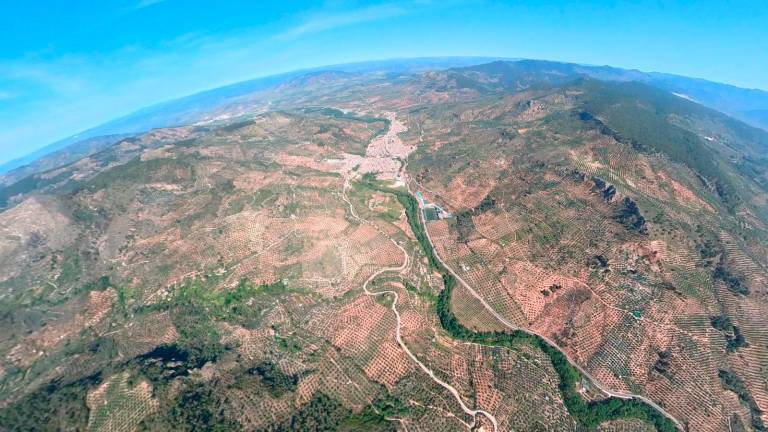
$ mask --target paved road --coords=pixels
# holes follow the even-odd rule
[[[406,270],[409,262],[409,255],[405,249],[376,225],[364,219],[357,215],[351,202],[346,195],[346,191],[348,187],[349,177],[347,176],[344,183],[342,193],[343,198],[350,208],[350,212],[355,219],[362,223],[368,224],[374,227],[391,242],[401,250],[404,256],[404,261],[400,266],[380,269],[370,276],[363,284],[363,289],[366,295],[373,296],[377,296],[390,294],[394,297],[391,308],[396,317],[396,330],[395,337],[398,344],[413,362],[434,381],[441,386],[449,391],[455,398],[459,404],[462,410],[473,418],[473,424],[464,424],[471,430],[474,428],[477,421],[477,416],[482,415],[489,419],[493,425],[493,431],[498,432],[498,423],[496,417],[484,410],[475,410],[468,407],[455,387],[437,377],[434,372],[421,362],[411,351],[403,341],[401,327],[402,329],[401,317],[396,307],[399,301],[399,297],[397,291],[389,290],[373,292],[368,289],[368,285],[376,278],[383,273],[393,271],[400,273]]]
[[[500,314],[439,256],[426,225],[421,200],[414,198],[418,201],[420,217],[419,221],[425,232],[435,257],[460,284],[469,291],[471,295],[477,299],[489,313],[509,329],[522,331],[528,334],[539,337],[562,352],[570,364],[574,367],[594,385],[607,395],[623,399],[635,399],[643,401],[654,408],[672,421],[680,430],[684,430],[682,423],[652,400],[642,395],[613,391],[609,389],[573,360],[566,352],[561,349],[551,340],[545,336],[515,325],[507,320]],[[402,340],[401,331],[400,315],[396,308],[398,300],[398,294],[394,291],[369,292],[367,286],[374,278],[387,271],[404,271],[408,263],[409,257],[405,249],[375,225],[357,215],[346,194],[351,173],[347,173],[343,187],[343,198],[349,206],[352,216],[359,221],[375,227],[401,250],[405,256],[405,260],[401,266],[394,268],[386,268],[378,271],[365,282],[363,287],[366,295],[377,295],[392,294],[394,298],[392,309],[397,318],[396,338],[398,343],[412,360],[437,383],[450,391],[458,401],[462,409],[474,418],[479,414],[485,415],[494,424],[494,432],[496,432],[498,427],[495,417],[489,413],[481,410],[471,410],[465,405],[456,389],[435,376],[433,372],[417,359],[411,352]],[[414,196],[406,171],[407,161],[407,156],[403,161],[399,171],[399,177],[403,179],[409,194]],[[389,130],[386,135],[392,136]],[[395,133],[394,139],[398,139]],[[420,136],[420,141],[424,140]]]
[[[434,247],[434,243],[427,228],[425,218],[421,212],[420,222],[432,247],[433,253],[436,258],[463,287],[485,307],[487,311],[508,328],[521,331],[541,338],[564,354],[569,363],[582,373],[590,382],[606,394],[610,396],[625,399],[635,399],[643,401],[657,410],[673,422],[674,422],[678,429],[684,430],[682,423],[652,400],[642,395],[613,391],[605,387],[601,382],[597,380],[588,372],[574,361],[566,352],[561,349],[551,340],[545,336],[521,327],[516,326],[507,320],[495,310],[465,281],[441,258]],[[409,182],[406,183],[409,193],[413,196]],[[421,211],[422,202],[417,199]]]

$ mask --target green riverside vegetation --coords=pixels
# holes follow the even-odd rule
[[[509,332],[475,332],[462,325],[450,311],[450,297],[457,280],[449,273],[442,273],[445,287],[438,297],[437,311],[442,327],[454,338],[480,344],[510,348],[523,343],[530,344],[547,354],[559,378],[558,386],[569,413],[577,423],[586,428],[592,429],[607,421],[625,418],[637,418],[652,424],[659,432],[671,432],[676,430],[674,423],[648,404],[636,399],[624,399],[613,397],[604,400],[587,402],[578,393],[576,384],[582,377],[578,370],[570,364],[563,353],[540,337],[517,330]]]
[[[437,259],[422,225],[420,221],[418,201],[407,192],[400,190],[383,186],[377,182],[372,174],[367,174],[363,176],[362,182],[364,186],[385,193],[393,194],[401,205],[404,207],[409,225],[417,240],[431,267],[437,269],[443,274],[447,271]]]
[[[627,418],[636,418],[650,423],[660,432],[676,432],[676,426],[672,421],[648,404],[636,399],[625,399],[613,397],[597,401],[585,401],[578,392],[576,384],[582,377],[579,371],[571,365],[563,353],[540,337],[518,330],[507,332],[476,332],[462,325],[450,311],[450,300],[452,292],[457,282],[454,276],[438,261],[420,218],[418,204],[415,198],[408,193],[400,190],[384,187],[377,183],[372,176],[364,176],[363,181],[365,185],[382,192],[394,194],[405,209],[409,224],[422,250],[427,257],[431,266],[442,274],[445,287],[438,296],[436,308],[441,325],[451,337],[480,344],[509,348],[525,343],[540,349],[548,356],[559,378],[559,387],[564,403],[573,419],[584,428],[593,429],[605,421]]]

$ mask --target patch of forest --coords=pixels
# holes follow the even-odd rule
[[[406,209],[409,224],[431,265],[442,274],[444,286],[438,297],[436,309],[441,325],[453,338],[488,345],[511,348],[522,343],[531,344],[547,354],[559,378],[558,386],[569,413],[578,424],[586,428],[593,428],[606,421],[624,418],[636,418],[650,423],[660,432],[671,432],[677,429],[673,422],[651,406],[637,399],[624,399],[613,397],[598,401],[585,401],[578,392],[576,384],[582,377],[578,370],[570,364],[567,358],[560,350],[546,342],[541,337],[518,330],[507,332],[476,332],[462,325],[450,311],[450,300],[452,292],[457,282],[455,278],[437,259],[431,244],[426,234],[418,212],[418,204],[415,198],[406,192],[394,190],[380,190],[394,193]]]

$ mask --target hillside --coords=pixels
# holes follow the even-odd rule
[[[67,146],[78,148],[93,139],[104,140],[110,135],[146,132],[153,128],[170,127],[200,122],[212,122],[228,119],[215,116],[224,112],[229,116],[257,111],[258,107],[255,103],[261,92],[295,78],[328,72],[357,73],[405,74],[450,68],[471,68],[478,65],[482,68],[506,67],[520,70],[530,69],[532,79],[541,82],[546,75],[546,80],[567,81],[575,77],[589,77],[604,81],[629,82],[640,82],[683,97],[746,122],[751,126],[768,130],[768,92],[755,89],[745,89],[704,80],[654,72],[649,73],[606,66],[596,66],[536,60],[504,60],[482,57],[427,57],[423,58],[397,59],[335,65],[274,75],[233,84],[154,105],[47,146],[26,156],[0,165],[0,172],[4,177],[3,183],[8,183],[6,172],[15,169],[31,174],[41,172],[40,167],[32,162],[58,151],[76,153]],[[48,161],[56,160],[54,154],[47,157]],[[69,162],[65,157],[58,165]],[[51,168],[47,162],[44,167]]]
[[[300,74],[213,102],[203,95],[186,105],[194,115],[178,117],[179,123],[97,146],[75,160],[26,172],[0,190],[0,430],[486,430],[708,431],[765,430],[768,401],[768,181],[768,133],[641,80],[616,79],[615,70],[537,61],[498,62],[436,70],[380,68]]]
[[[118,134],[114,135],[106,135],[80,140],[73,142],[67,141],[59,145],[55,145],[56,149],[46,148],[35,154],[31,155],[27,162],[20,166],[9,170],[0,175],[0,184],[6,186],[17,182],[29,176],[46,171],[51,170],[83,158],[110,146],[123,139],[131,137],[131,134]]]

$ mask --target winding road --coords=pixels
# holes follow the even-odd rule
[[[406,250],[392,238],[377,226],[369,221],[360,217],[355,211],[354,207],[348,197],[346,192],[349,186],[349,174],[345,178],[342,190],[342,197],[349,207],[352,217],[359,222],[367,224],[373,227],[402,251],[404,258],[403,263],[397,267],[382,268],[371,275],[363,284],[363,289],[365,294],[371,296],[378,296],[390,294],[393,296],[391,308],[396,317],[395,339],[398,344],[413,362],[434,381],[439,385],[447,390],[452,394],[459,404],[462,410],[473,418],[473,424],[464,424],[472,431],[477,422],[477,416],[482,415],[489,419],[493,425],[493,431],[498,432],[498,423],[496,417],[484,410],[475,410],[468,407],[464,401],[456,388],[437,377],[434,372],[418,359],[407,346],[403,340],[402,335],[402,324],[400,314],[396,307],[400,298],[396,291],[390,290],[373,292],[368,289],[368,285],[379,276],[386,272],[395,272],[402,273],[407,269],[410,258]]]
[[[508,321],[496,311],[466,282],[441,258],[433,246],[433,253],[436,258],[460,284],[468,290],[472,296],[476,298],[490,314],[509,329],[521,331],[530,335],[539,337],[552,346],[561,351],[571,365],[581,373],[594,385],[607,395],[613,397],[624,399],[635,399],[640,400],[651,406],[661,413],[675,424],[678,429],[684,430],[682,423],[655,402],[648,398],[642,395],[613,391],[607,388],[582,367],[575,362],[568,354],[557,346],[552,340],[545,336],[534,332],[525,328],[516,326]],[[434,244],[427,229],[425,219],[422,214],[419,221],[422,225],[430,245]],[[409,187],[409,193],[412,194]]]
[[[398,344],[414,362],[438,384],[448,390],[456,399],[464,412],[472,416],[474,420],[472,425],[467,425],[471,429],[475,426],[477,415],[482,415],[488,418],[493,424],[494,432],[498,432],[498,423],[495,417],[486,411],[470,409],[464,402],[459,393],[454,387],[440,379],[412,353],[402,339],[400,314],[396,307],[399,299],[397,292],[390,290],[373,292],[368,289],[368,285],[377,277],[383,273],[394,271],[400,273],[404,272],[408,265],[410,258],[406,250],[398,243],[377,226],[369,221],[362,218],[355,212],[354,207],[348,198],[346,192],[349,186],[349,179],[355,175],[352,171],[345,173],[342,194],[344,201],[348,204],[352,217],[360,222],[374,227],[400,249],[404,256],[404,262],[398,267],[380,269],[368,278],[362,286],[366,295],[375,296],[392,294],[394,298],[391,308],[395,314],[397,321],[395,338]],[[500,314],[439,256],[426,224],[421,200],[416,199],[419,206],[419,222],[425,232],[429,243],[435,257],[444,267],[471,295],[477,299],[490,314],[506,327],[512,330],[521,331],[540,338],[563,353],[568,362],[582,374],[596,387],[608,396],[624,399],[636,399],[642,401],[655,409],[673,422],[680,431],[684,430],[683,424],[658,404],[643,395],[613,391],[609,389],[573,360],[570,356],[547,337],[511,323]],[[409,195],[415,196],[405,169],[407,165],[407,156],[402,161],[398,176],[405,184]],[[389,129],[386,134],[386,139],[400,139]]]

